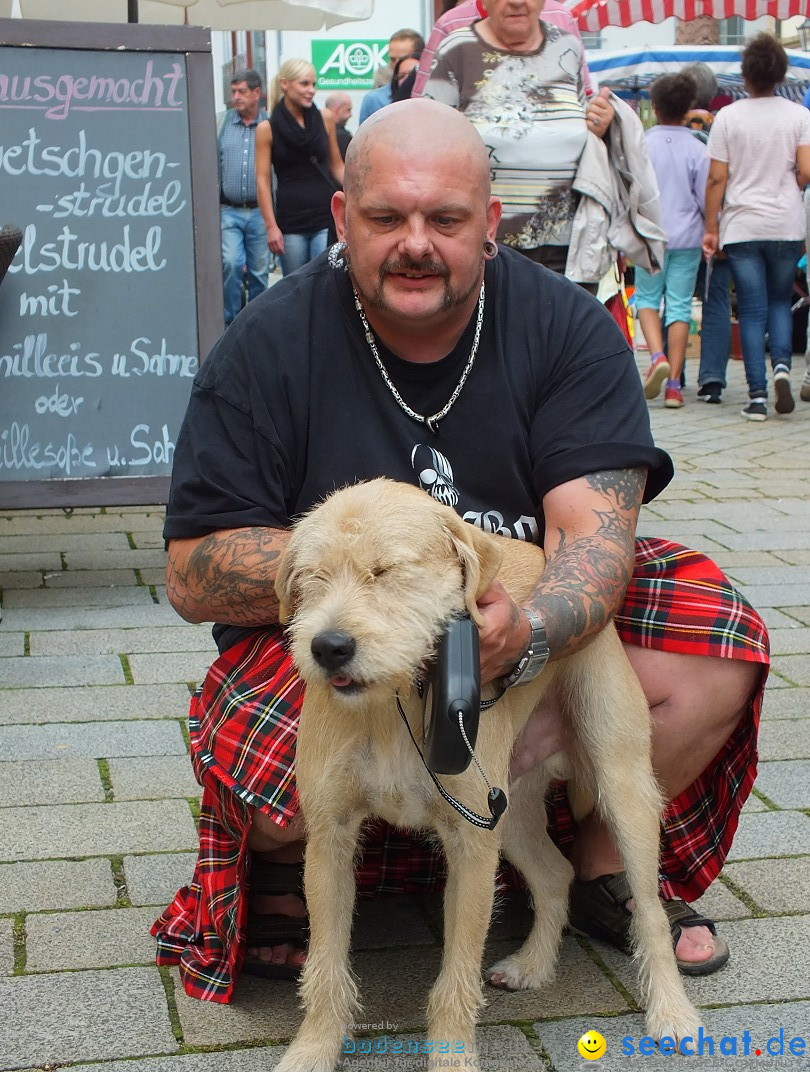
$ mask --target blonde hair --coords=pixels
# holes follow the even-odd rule
[[[283,63],[278,72],[271,82],[269,98],[270,107],[271,111],[281,99],[283,95],[280,84],[281,80],[294,81],[311,72],[314,80],[316,74],[315,69],[310,61],[298,58],[291,58]]]

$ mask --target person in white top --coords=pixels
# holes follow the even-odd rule
[[[750,420],[763,421],[768,417],[765,334],[769,339],[777,413],[790,414],[795,406],[791,390],[792,333],[791,304],[792,285],[805,234],[801,189],[810,181],[810,112],[800,105],[775,95],[775,88],[784,80],[788,61],[783,47],[771,34],[758,34],[743,51],[741,70],[748,97],[723,108],[713,121],[707,149],[711,160],[706,196],[706,230],[702,246],[707,259],[723,248],[730,266],[737,296],[740,337],[750,400],[741,415]]]

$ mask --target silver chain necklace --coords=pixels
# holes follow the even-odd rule
[[[362,304],[355,288],[353,287],[354,302],[363,326],[366,340],[385,384],[402,410],[414,420],[427,426],[431,433],[436,434],[438,422],[446,416],[457,399],[466,382],[475,360],[478,349],[485,304],[485,285],[482,281],[477,307],[477,317],[474,337],[469,356],[460,378],[452,394],[443,408],[429,417],[417,413],[403,399],[390,377],[386,368],[379,355],[374,336],[367,321]]]

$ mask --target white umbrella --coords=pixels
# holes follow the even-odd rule
[[[137,13],[137,21],[143,23],[201,25],[217,30],[304,30],[315,31],[345,22],[366,19],[373,13],[374,0],[135,0],[134,4],[124,0],[18,0],[22,18],[119,23],[136,20],[129,18],[133,7]],[[7,5],[10,9],[12,0],[0,0],[0,15]]]
[[[595,32],[607,26],[631,26],[639,22],[659,23],[670,16],[686,21],[702,16],[724,19],[737,15],[747,21],[768,15],[781,21],[794,16],[810,14],[810,0],[583,0],[568,7],[582,29]]]

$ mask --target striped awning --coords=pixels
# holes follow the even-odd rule
[[[782,20],[792,17],[810,15],[810,0],[582,0],[569,8],[583,30],[597,31],[607,26],[630,26],[640,22],[658,23],[669,17],[674,17],[688,21],[701,16],[708,16],[720,19],[738,16],[746,20],[769,16]]]

